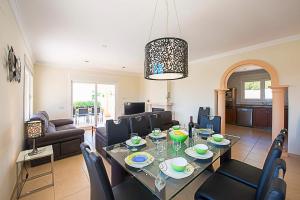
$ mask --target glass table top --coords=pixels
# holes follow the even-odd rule
[[[161,156],[166,160],[171,159],[177,157],[182,157],[186,159],[194,168],[194,172],[189,176],[185,178],[181,179],[176,179],[163,175],[166,182],[166,186],[164,192],[164,199],[171,199],[174,197],[190,183],[219,158],[231,149],[231,147],[239,141],[239,137],[231,135],[224,135],[224,138],[230,140],[230,144],[226,146],[217,146],[206,140],[201,138],[197,139],[197,140],[189,138],[183,143],[181,144],[181,148],[176,152],[174,148],[173,143],[168,136],[166,142],[166,150],[159,154],[157,152],[156,143],[152,139],[147,136],[146,139],[147,142],[145,146],[137,150],[140,151],[149,153],[155,158],[154,162],[147,166],[141,169],[136,169],[128,166],[124,161],[127,156],[134,152],[128,148],[125,142],[110,146],[104,148],[105,151],[117,162],[130,174],[132,175],[145,186],[154,194],[161,199],[161,195],[158,191],[155,186],[155,180],[158,175],[162,176],[159,166],[160,163],[163,162]],[[211,152],[213,152],[213,157],[209,159],[202,160],[198,160],[186,154],[184,150],[197,144],[206,144]]]

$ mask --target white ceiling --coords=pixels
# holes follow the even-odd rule
[[[147,42],[156,0],[37,0],[17,0],[17,10],[23,29],[32,49],[35,58],[38,63],[53,63],[68,66],[93,67],[116,70],[124,70],[134,72],[143,72],[144,52],[144,47]],[[300,33],[300,0],[176,0],[177,8],[182,31],[180,36],[189,43],[189,60],[191,61],[236,49]],[[159,0],[159,7],[157,16],[155,20],[151,39],[166,35],[165,27],[166,21],[164,0]],[[170,23],[169,31],[171,36],[178,36],[178,32],[172,5],[172,0],[169,0],[170,8]],[[84,63],[86,59],[90,63]],[[121,68],[126,65],[126,69]]]

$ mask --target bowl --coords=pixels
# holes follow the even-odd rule
[[[174,158],[171,163],[171,167],[176,171],[181,172],[185,170],[188,163],[186,159],[182,157],[176,157],[178,158]]]
[[[214,140],[214,141],[219,142],[221,142],[224,138],[224,136],[220,134],[216,134],[212,135],[212,136]]]
[[[175,125],[171,127],[173,128],[171,129],[176,130],[180,130],[180,126],[179,125]]]
[[[141,137],[137,136],[135,136],[131,138],[131,142],[134,144],[139,144],[141,140]]]
[[[179,142],[184,142],[188,137],[188,135],[185,131],[181,130],[174,130],[170,132],[169,133],[170,137],[172,141]]]
[[[208,149],[208,146],[204,144],[198,144],[194,146],[195,151],[199,154],[203,154],[202,155],[207,153]]]
[[[156,136],[160,135],[161,131],[162,130],[156,129],[155,128],[152,132],[154,136]]]

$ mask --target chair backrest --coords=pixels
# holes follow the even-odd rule
[[[78,114],[80,115],[84,115],[88,114],[88,108],[78,108]]]
[[[161,115],[157,113],[153,113],[155,114],[151,114],[149,117],[151,131],[152,131],[156,128],[160,128],[159,129],[163,130],[162,123]]]
[[[110,183],[101,157],[93,152],[90,151],[90,147],[87,144],[83,143],[80,146],[83,156],[85,160],[89,175],[90,181],[90,199],[93,200],[114,200],[114,197]]]
[[[113,120],[107,120],[106,123],[106,131],[108,139],[108,146],[126,141],[129,137],[128,120],[126,119],[121,119],[117,121],[117,123]]]
[[[209,116],[210,114],[210,107],[199,107],[198,114],[198,116],[197,123],[200,124],[201,118],[201,116]]]
[[[285,161],[279,158],[274,161],[272,167],[268,173],[267,180],[265,184],[259,186],[256,193],[256,199],[259,200],[263,199],[264,200],[283,200],[285,199],[286,189],[286,184],[283,179],[285,175],[286,171],[286,165]],[[282,178],[278,177],[280,176],[280,172],[282,169]]]
[[[274,166],[275,161],[281,157],[282,151],[282,145],[281,141],[275,139],[269,151],[265,161],[264,164],[260,178],[258,185],[257,193],[255,194],[260,197],[263,191],[263,186],[267,184],[270,176],[270,172],[272,172],[273,164]]]
[[[219,133],[221,133],[221,117],[219,116],[213,116],[211,120],[209,116],[201,116],[199,126],[201,128],[207,128],[207,124],[212,124],[213,126],[213,128],[214,132]]]
[[[137,134],[141,137],[143,137],[147,135],[150,133],[150,129],[149,120],[146,116],[136,116],[138,117],[133,117],[129,118],[130,122],[130,129],[132,133],[139,133]]]

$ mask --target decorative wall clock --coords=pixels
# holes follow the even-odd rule
[[[21,77],[21,64],[20,59],[16,57],[13,47],[11,46],[12,47],[8,47],[8,57],[7,61],[8,73],[8,79],[10,82],[15,81],[19,83],[20,83]]]

